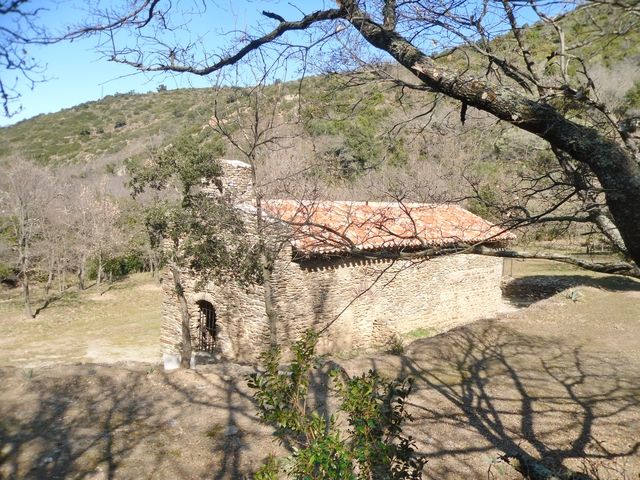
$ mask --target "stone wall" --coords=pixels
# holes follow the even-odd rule
[[[277,336],[281,345],[289,346],[308,328],[320,329],[328,327],[319,344],[319,353],[387,346],[399,335],[421,328],[437,333],[496,313],[501,302],[502,259],[476,255],[451,255],[420,261],[373,261],[348,259],[320,260],[299,263],[290,261],[292,252],[288,249],[276,262],[272,281],[274,303],[278,316]],[[232,282],[210,283],[199,292],[195,292],[195,278],[189,277],[185,284],[192,321],[192,330],[195,339],[199,311],[196,301],[207,300],[216,308],[218,331],[217,349],[222,358],[252,362],[269,346],[268,324],[264,310],[264,289],[260,286],[243,287]],[[169,274],[164,282],[164,320],[162,328],[163,352],[177,354],[181,337],[179,310]]]
[[[256,285],[245,287],[232,281],[210,282],[203,288],[196,289],[196,278],[183,270],[182,275],[191,321],[192,340],[195,346],[198,335],[199,308],[196,302],[203,300],[210,302],[215,307],[217,330],[216,354],[225,359],[242,360],[254,360],[261,351],[269,346],[269,334],[264,305],[264,291],[262,286]],[[181,329],[181,320],[178,299],[173,288],[173,281],[170,272],[166,272],[163,278],[163,320],[161,326],[161,343],[163,354],[179,355],[182,336]]]
[[[493,257],[457,254],[418,261],[363,260],[353,259],[318,260],[298,263],[280,257],[274,272],[274,296],[280,322],[278,334],[282,344],[289,344],[309,327],[319,329],[331,324],[319,347],[324,352],[384,346],[397,336],[421,328],[427,328],[433,332],[440,332],[496,313],[501,303],[502,259]]]
[[[191,320],[192,341],[195,346],[198,337],[199,309],[197,301],[206,300],[214,306],[217,320],[217,331],[216,354],[222,358],[238,360],[248,359],[252,360],[257,357],[256,348],[261,345],[269,345],[268,327],[264,305],[264,289],[261,285],[243,286],[231,279],[211,282],[204,286],[198,285],[197,278],[188,269],[183,269],[181,274]],[[161,334],[161,353],[172,356],[179,356],[182,338],[180,313],[178,300],[174,290],[174,283],[170,272],[165,271],[162,281],[163,295]],[[252,174],[250,164],[235,160],[220,160],[223,172],[222,179],[222,192],[229,195],[235,204],[242,207],[251,206],[253,201]],[[255,231],[254,215],[245,212],[248,218],[247,227],[250,232]],[[213,184],[210,188],[212,195],[220,190]]]
[[[396,336],[420,328],[427,328],[433,332],[440,332],[477,319],[495,314],[501,302],[502,259],[493,257],[457,254],[418,261],[365,260],[345,257],[341,258],[294,261],[291,246],[283,249],[276,262],[272,279],[274,304],[278,317],[277,332],[279,343],[286,347],[295,341],[308,328],[327,329],[320,342],[319,352],[327,352],[385,346],[394,340]],[[196,278],[187,271],[182,271],[191,320],[193,338],[197,338],[199,313],[198,300],[206,300],[214,306],[217,319],[217,354],[222,358],[240,361],[255,361],[258,355],[269,346],[269,330],[264,307],[264,288],[258,285],[245,287],[231,280],[210,283],[196,290]],[[164,299],[161,338],[163,353],[175,356],[180,353],[181,325],[178,303],[170,273],[166,273],[163,282]],[[251,167],[243,162],[225,160],[221,162],[224,173],[222,190],[230,193],[237,204],[249,205],[253,201]]]
[[[236,160],[220,160],[220,164],[222,168],[222,181],[223,191],[230,193],[235,203],[240,203],[245,202],[250,203],[254,203],[253,184],[251,166],[244,162]]]

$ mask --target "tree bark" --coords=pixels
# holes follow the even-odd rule
[[[191,362],[192,348],[190,322],[190,318],[188,310],[188,306],[184,291],[180,272],[178,266],[172,262],[169,266],[173,278],[174,286],[174,290],[179,302],[179,309],[181,317],[182,340],[181,347],[181,368],[190,369]]]
[[[153,279],[156,279],[156,272],[155,261],[153,257],[153,254],[150,254],[148,258],[149,263],[149,267],[151,275]]]
[[[274,347],[278,345],[277,330],[277,317],[273,301],[272,292],[272,285],[271,278],[273,269],[271,263],[264,252],[261,252],[260,259],[262,271],[264,292],[265,310],[269,327],[269,334],[270,346]]]
[[[269,258],[265,239],[264,222],[262,207],[262,197],[256,190],[257,181],[255,168],[253,158],[251,162],[253,187],[256,200],[256,223],[258,239],[259,253],[259,262],[260,260],[264,291],[265,313],[268,321],[270,346],[275,348],[278,344],[277,327],[277,314],[274,304],[272,294],[272,284],[271,280],[273,268],[273,263]]]
[[[30,301],[30,293],[29,276],[28,272],[29,268],[29,248],[27,236],[23,233],[20,237],[19,247],[20,251],[20,257],[19,261],[20,269],[20,276],[22,281],[23,291],[23,298],[25,310],[25,315],[29,318],[35,318]],[[26,231],[26,220],[23,220],[22,232]]]
[[[30,289],[28,277],[27,275],[23,275],[22,278],[23,291],[23,295],[25,310],[25,315],[29,318],[35,318],[31,305],[30,300]]]
[[[504,455],[500,457],[502,460],[520,473],[528,480],[560,480],[564,479],[581,480],[596,480],[587,475],[571,471],[567,469],[560,472],[555,472],[547,468],[540,462],[529,455],[518,453]]]
[[[607,138],[596,129],[576,123],[566,118],[550,104],[516,93],[508,88],[492,86],[485,80],[442,67],[395,31],[386,29],[371,19],[367,13],[360,9],[356,0],[341,0],[341,4],[345,10],[347,19],[371,45],[388,53],[399,63],[411,71],[415,76],[432,89],[486,112],[519,128],[534,134],[547,141],[552,146],[565,152],[577,161],[588,165],[595,174],[604,190],[607,205],[631,258],[640,266],[640,168],[631,154],[615,142]]]
[[[102,268],[102,255],[98,255],[98,262],[97,275],[96,284],[99,288],[102,282],[103,269]]]
[[[616,251],[626,255],[627,253],[627,248],[621,235],[618,229],[607,215],[599,208],[590,213],[590,215],[601,233],[611,242]]]
[[[619,262],[603,263],[593,262],[569,256],[559,254],[543,252],[534,252],[507,250],[494,250],[484,247],[476,247],[473,252],[475,253],[487,256],[492,256],[506,258],[531,259],[541,259],[554,261],[573,265],[584,269],[601,273],[622,275],[636,278],[640,278],[640,268],[633,264],[625,262]]]
[[[49,295],[50,290],[53,284],[54,277],[54,273],[56,268],[56,263],[54,253],[50,252],[48,264],[48,274],[47,281],[45,285],[45,297],[46,299]]]
[[[79,263],[77,276],[78,278],[78,289],[82,292],[85,288],[85,276],[86,260],[84,256],[82,256]]]
[[[60,265],[59,263],[56,267],[58,280],[58,289],[59,293],[63,293],[64,291],[63,284],[64,286],[64,279],[62,275],[61,270],[62,270]]]

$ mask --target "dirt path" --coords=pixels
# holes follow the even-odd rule
[[[632,479],[640,476],[640,291],[638,284],[626,282],[622,285],[573,286],[523,310],[411,343],[402,355],[378,355],[339,362],[352,374],[374,367],[389,375],[408,374],[416,378],[416,388],[410,399],[414,421],[406,428],[416,439],[420,451],[429,457],[425,479],[488,478],[504,479],[519,478],[509,467],[496,461],[501,452],[524,452],[544,460],[548,466],[598,470],[599,478]],[[277,450],[268,428],[257,421],[245,377],[253,368],[227,364],[201,367],[195,372],[160,372],[153,364],[133,364],[56,366],[31,369],[9,368],[0,369],[0,478],[167,479],[239,479],[255,470],[265,456]],[[321,401],[328,395],[321,376],[316,381],[315,393]]]

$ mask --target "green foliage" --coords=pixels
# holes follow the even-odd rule
[[[262,281],[257,248],[248,234],[241,212],[231,204],[230,199],[221,194],[210,194],[210,189],[216,189],[222,170],[216,159],[224,152],[224,146],[220,139],[209,130],[196,132],[186,131],[168,145],[156,150],[151,158],[143,163],[133,160],[127,163],[131,174],[130,186],[136,195],[149,189],[162,190],[172,186],[182,194],[178,199],[152,203],[145,208],[143,221],[152,249],[162,250],[165,239],[173,246],[168,255],[176,264],[189,267],[198,272],[203,282],[213,277],[232,277],[241,282],[253,283]]]
[[[180,244],[181,254],[189,267],[199,272],[204,282],[210,278],[232,277],[244,284],[263,282],[259,261],[258,246],[250,240],[240,211],[223,198],[215,200],[208,196],[200,194],[192,197],[188,206],[173,210],[170,214],[168,233],[174,244]]]
[[[224,152],[224,145],[220,138],[207,129],[199,132],[186,131],[176,138],[172,143],[155,151],[151,160],[142,165],[140,163],[128,162],[131,178],[130,184],[136,194],[141,192],[146,188],[152,188],[158,190],[168,187],[171,180],[176,179],[182,192],[183,197],[186,201],[190,198],[192,189],[203,182],[207,184],[213,182],[222,172],[219,164],[215,159],[221,156]]]
[[[147,268],[144,253],[137,251],[129,251],[127,254],[108,259],[103,266],[104,273],[115,278],[120,278],[133,273],[145,271]]]
[[[399,335],[395,335],[391,340],[387,350],[390,353],[396,355],[400,355],[404,354],[405,349],[404,348],[404,343],[403,338]]]
[[[367,170],[379,167],[385,160],[394,166],[404,163],[407,157],[402,138],[392,138],[384,135],[387,127],[385,120],[391,113],[390,107],[386,105],[386,98],[376,85],[367,89],[345,88],[340,79],[330,78],[327,85],[316,91],[310,90],[309,97],[310,101],[303,114],[303,125],[308,134],[314,137],[329,136],[338,139],[337,145],[325,149],[324,155],[328,162],[334,165],[334,172],[344,178],[352,178]]]
[[[40,115],[7,128],[0,128],[0,158],[18,153],[46,164],[64,164],[84,162],[101,155],[118,153],[125,147],[143,152],[151,136],[171,138],[187,125],[205,125],[211,117],[214,101],[229,105],[238,102],[242,105],[246,102],[249,91],[238,87],[166,90],[166,85],[157,85],[158,92],[143,94],[119,93],[52,114]],[[362,168],[375,168],[382,159],[393,157],[396,142],[383,139],[381,133],[391,126],[389,120],[398,104],[397,90],[390,94],[380,87],[345,85],[345,81],[335,75],[305,79],[301,91],[304,100],[303,123],[306,132],[312,136],[324,135],[343,140],[338,147],[332,146],[327,152],[327,158],[332,159],[339,171],[344,164],[345,176],[355,175]],[[569,44],[582,45],[571,54],[582,55],[591,66],[599,64],[614,65],[625,59],[633,59],[640,54],[640,31],[633,29],[620,36],[614,32],[624,32],[631,26],[612,12],[612,6],[602,4],[580,9],[563,17],[561,23]],[[535,59],[543,64],[551,57],[550,65],[557,64],[557,36],[551,25],[541,23],[522,30],[526,43]],[[476,60],[471,49],[456,49],[453,55],[438,60],[449,67],[478,69],[477,74],[484,73],[487,64]],[[514,62],[519,61],[513,50],[515,39],[507,33],[492,40],[494,53]],[[295,94],[297,85],[286,83],[267,87],[268,95],[279,89],[287,94]],[[282,102],[287,105],[282,113],[286,117],[297,115],[298,99]],[[424,104],[424,93],[413,96],[403,91],[402,96],[416,105]],[[572,59],[569,63],[570,74],[581,65]],[[118,121],[126,121],[126,128],[115,128]]]
[[[636,109],[640,109],[640,81],[635,83],[631,89],[624,95],[624,110]]]
[[[477,189],[476,193],[476,197],[469,200],[467,207],[469,211],[485,219],[493,219],[495,215],[495,206],[499,204],[499,194],[493,186],[486,184]]]
[[[427,338],[433,336],[434,332],[428,328],[422,327],[413,330],[405,334],[404,337],[410,340],[415,340],[423,338]]]
[[[127,146],[129,152],[140,153],[144,152],[149,139],[154,136],[170,138],[178,134],[185,125],[205,125],[211,115],[211,105],[216,94],[215,89],[183,89],[144,94],[116,94],[94,102],[88,102],[56,113],[41,115],[6,128],[0,128],[0,158],[18,153],[30,159],[35,159],[44,164],[55,165],[85,162],[101,155],[118,154]],[[182,120],[176,123],[175,112],[180,112]],[[127,122],[116,129],[116,122]]]
[[[273,455],[269,455],[262,466],[257,470],[253,476],[254,480],[279,480],[278,472],[280,467],[277,457]]]
[[[15,276],[15,273],[13,269],[8,265],[2,262],[0,262],[0,280],[7,279]]]
[[[340,370],[333,370],[330,375],[340,401],[339,415],[324,416],[310,408],[309,388],[312,369],[319,365],[315,352],[318,335],[310,330],[293,347],[294,358],[285,371],[280,369],[281,351],[277,347],[261,355],[265,372],[249,376],[248,384],[254,391],[260,417],[275,428],[275,435],[284,443],[292,446],[293,454],[279,462],[271,456],[255,476],[261,479],[281,478],[279,472],[296,479],[421,479],[425,460],[417,456],[412,439],[401,434],[404,421],[412,419],[404,406],[412,385],[411,379],[385,381],[373,370],[360,376],[350,377]],[[338,427],[337,417],[347,417],[349,428],[345,433]]]

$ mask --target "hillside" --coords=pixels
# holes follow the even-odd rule
[[[229,136],[223,140],[225,158],[244,158],[241,149],[250,142],[257,108],[257,129],[264,144],[257,152],[258,179],[267,195],[280,196],[318,194],[326,198],[366,200],[397,198],[433,202],[464,201],[465,206],[488,219],[498,220],[528,172],[552,172],[558,165],[546,145],[535,137],[470,108],[462,124],[460,103],[425,91],[414,84],[416,80],[398,65],[380,64],[359,71],[306,78],[286,83],[278,82],[260,89],[226,88],[167,90],[143,94],[118,94],[48,115],[41,115],[0,130],[0,166],[14,156],[57,168],[58,176],[110,183],[112,196],[128,196],[123,184],[126,160],[144,160],[152,149],[170,142],[183,131],[197,131],[212,121]],[[584,55],[599,97],[616,113],[640,112],[640,31],[617,35],[629,27],[604,6],[577,10],[559,20],[567,36],[576,47],[570,55]],[[534,58],[540,60],[555,56],[554,32],[550,25],[535,25],[522,32]],[[488,73],[478,51],[470,47],[453,51],[437,60],[447,65],[468,68],[480,76]],[[517,63],[512,36],[495,37],[490,45],[495,53]],[[543,211],[553,199],[542,198],[522,207]],[[580,62],[568,61],[569,78],[579,77]],[[575,107],[560,95],[549,99],[569,111]],[[543,237],[553,237],[558,232],[542,225]],[[514,85],[513,80],[503,76],[502,83]],[[543,74],[558,75],[552,71]]]
[[[312,155],[334,161],[332,167],[346,168],[347,176],[378,168],[383,164],[400,165],[418,157],[437,164],[438,153],[428,146],[434,142],[427,138],[431,133],[440,138],[473,134],[469,128],[461,129],[456,117],[459,106],[453,102],[440,100],[434,119],[423,118],[409,121],[429,107],[434,97],[421,91],[396,88],[392,82],[379,80],[384,77],[413,82],[410,76],[397,67],[382,65],[384,75],[368,72],[349,75],[307,78],[303,81],[268,86],[263,93],[270,104],[278,102],[278,122],[287,126],[278,133],[304,140],[305,148],[295,153],[300,157]],[[238,88],[164,90],[143,94],[118,94],[51,114],[41,115],[0,130],[0,161],[12,155],[19,155],[46,165],[93,164],[116,167],[126,158],[137,155],[172,138],[182,129],[200,127],[209,121],[217,105],[220,115],[240,129],[251,120],[251,91]],[[622,110],[640,108],[640,68],[640,32],[632,31],[622,35],[630,27],[605,6],[581,8],[564,17],[560,23],[570,44],[579,46],[571,50],[571,55],[583,55],[588,61],[591,74],[603,100]],[[530,27],[523,32],[533,58],[540,60],[553,55],[556,48],[552,26],[543,24]],[[467,66],[481,75],[485,67],[477,59],[477,52],[470,48],[456,51],[440,60],[445,64]],[[509,35],[493,39],[491,49],[511,61],[517,61],[512,53],[514,41]],[[471,111],[471,127],[485,127],[484,116]],[[574,73],[581,68],[579,62],[569,61],[569,71]],[[496,156],[489,149],[481,157]],[[477,136],[470,143],[476,145]]]
[[[91,162],[98,158],[121,153],[136,153],[166,137],[170,137],[185,125],[206,123],[211,113],[207,106],[212,103],[215,92],[209,89],[187,89],[141,94],[117,94],[92,102],[88,102],[53,114],[40,115],[12,126],[0,129],[0,156],[4,157],[19,153],[27,158],[34,159],[41,163],[55,165]]]

